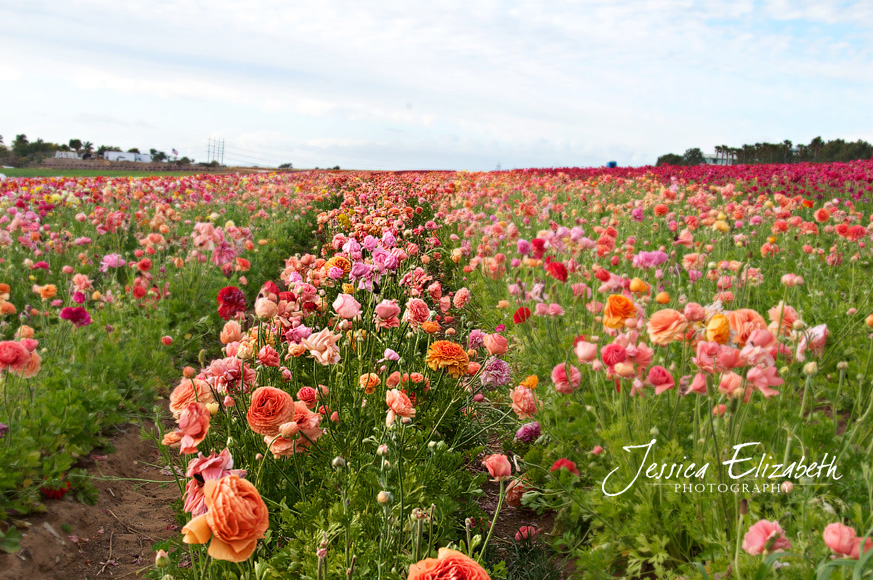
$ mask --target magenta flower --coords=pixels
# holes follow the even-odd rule
[[[61,319],[68,320],[74,324],[74,326],[79,327],[91,324],[92,320],[88,312],[83,307],[66,307],[61,310],[60,315],[59,315]]]

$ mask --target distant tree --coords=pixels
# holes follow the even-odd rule
[[[97,155],[101,155],[105,153],[107,151],[122,151],[122,149],[116,146],[110,146],[102,145],[97,149],[96,153]]]
[[[29,142],[25,134],[18,134],[12,144],[12,148],[13,154],[19,157],[24,157],[28,154],[28,150]]]
[[[139,154],[140,152],[141,151],[137,148],[132,148],[127,151],[127,152]]]
[[[70,148],[71,149],[77,152],[82,148],[82,141],[79,139],[70,139],[68,144]]]
[[[86,153],[90,153],[92,152],[94,147],[92,142],[88,141],[86,141],[82,144],[82,148]]]
[[[700,148],[692,148],[685,151],[683,158],[683,164],[691,166],[705,164],[706,161]]]
[[[152,156],[152,162],[162,162],[168,158],[167,154],[164,152],[156,149],[152,148],[148,151]]]
[[[194,159],[191,159],[186,156],[185,156],[175,161],[176,165],[186,165],[194,163]]]
[[[284,163],[278,166],[279,169],[292,169],[293,167],[292,163]]]
[[[657,166],[670,165],[684,165],[684,160],[683,156],[671,153],[669,153],[659,157],[656,162]]]
[[[813,158],[812,159],[813,162],[817,162],[819,153],[824,146],[823,139],[819,136],[812,140],[808,146]]]

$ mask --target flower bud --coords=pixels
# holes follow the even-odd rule
[[[790,493],[794,488],[794,484],[790,481],[785,481],[780,485],[780,490],[784,493]]]
[[[340,456],[338,456],[333,459],[331,464],[335,468],[340,469],[346,466],[346,461]]]
[[[390,492],[382,490],[378,493],[377,498],[377,503],[384,505],[390,505],[393,501],[393,496]]]
[[[209,413],[213,416],[218,412],[219,408],[219,403],[216,402],[206,403],[206,407]]]
[[[837,366],[838,370],[843,371],[844,371],[848,368],[848,364],[846,361],[842,361],[837,364]]]
[[[170,564],[170,560],[168,555],[165,550],[158,550],[156,554],[155,561],[155,567],[161,569],[166,568]]]
[[[299,431],[299,426],[295,421],[291,421],[281,425],[279,428],[279,433],[283,438],[287,439],[291,439],[295,437]]]
[[[384,457],[388,455],[389,449],[388,451],[388,446],[385,444],[381,444],[377,449],[377,454],[380,456]]]
[[[812,376],[818,373],[818,367],[816,362],[810,362],[803,366],[803,373],[808,376]]]
[[[748,503],[747,499],[743,498],[740,502],[739,511],[741,515],[744,515],[748,514]]]

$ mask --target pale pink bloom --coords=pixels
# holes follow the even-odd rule
[[[565,363],[560,363],[552,369],[551,377],[557,392],[563,394],[570,394],[581,385],[581,372],[573,366]]]
[[[548,309],[549,315],[554,316],[562,316],[565,314],[565,310],[558,304],[554,303],[550,303]]]
[[[778,370],[774,367],[770,366],[765,368],[759,367],[753,367],[748,372],[746,378],[750,386],[759,391],[767,398],[781,393],[769,387],[778,386],[783,384],[784,380],[778,377]]]
[[[683,314],[688,321],[693,323],[705,321],[706,313],[703,307],[696,303],[692,302],[685,305]]]
[[[332,305],[334,310],[341,318],[349,320],[353,319],[359,315],[361,311],[361,304],[350,295],[346,294],[339,294]]]
[[[585,341],[581,341],[576,344],[574,351],[580,363],[590,363],[597,357],[597,345]]]
[[[823,538],[825,543],[830,549],[839,554],[845,556],[850,556],[860,541],[855,530],[841,523],[832,523],[825,527],[823,534]]]
[[[717,390],[722,394],[726,395],[729,397],[733,397],[736,391],[741,388],[742,382],[742,377],[733,371],[723,373]]]
[[[707,395],[706,376],[701,373],[697,373],[693,378],[689,392],[692,392],[703,395]]]
[[[318,363],[325,366],[332,364],[337,364],[341,359],[339,349],[335,344],[342,338],[342,334],[333,335],[329,328],[324,328],[319,333],[311,335],[307,338],[301,340],[301,344],[309,350],[311,356],[315,358]]]
[[[803,333],[797,348],[795,359],[800,362],[805,361],[805,353],[807,349],[811,350],[816,356],[821,357],[826,344],[829,333],[826,325],[822,324],[809,329]]]

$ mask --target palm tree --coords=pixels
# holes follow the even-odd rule
[[[91,153],[93,150],[93,143],[89,141],[85,141],[82,145],[82,149],[87,153]]]
[[[809,145],[809,148],[813,155],[813,162],[816,162],[819,151],[823,148],[824,144],[823,139],[819,136],[818,136],[812,140]]]

